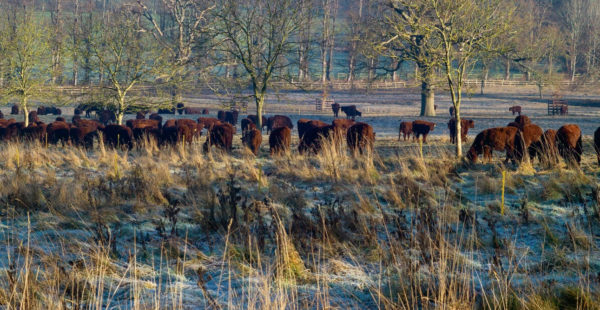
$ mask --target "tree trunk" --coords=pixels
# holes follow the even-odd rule
[[[21,98],[21,106],[24,113],[24,119],[25,127],[28,127],[29,125],[29,112],[27,96],[26,98],[25,96]]]
[[[432,82],[433,78],[433,73],[429,70],[430,71],[423,79],[421,83],[422,87],[421,92],[421,111],[420,116],[436,116],[435,107],[434,87]]]
[[[262,95],[256,95],[256,101],[257,119],[259,124],[258,124],[257,128],[262,131],[263,125],[262,119],[264,103],[264,96]]]
[[[484,95],[484,92],[485,84],[489,76],[489,71],[487,65],[484,65],[483,68],[481,83],[480,92],[481,95]]]
[[[461,122],[460,109],[459,108],[460,104],[454,104],[455,113],[456,121],[456,152],[457,158],[461,158],[462,156],[462,137],[461,130],[462,130],[461,126]]]
[[[570,65],[571,75],[571,82],[574,82],[575,80],[576,71],[577,57],[576,52],[574,52],[572,56],[571,54],[571,61]]]
[[[505,66],[505,73],[504,80],[510,80],[510,70],[511,68],[510,59],[506,59]]]

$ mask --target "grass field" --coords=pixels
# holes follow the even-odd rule
[[[0,305],[8,309],[276,309],[335,308],[432,309],[597,309],[600,305],[598,290],[600,263],[598,232],[600,218],[598,176],[600,172],[589,138],[585,140],[585,156],[580,170],[525,163],[521,167],[503,166],[497,153],[495,163],[470,165],[455,159],[447,139],[435,138],[421,150],[418,144],[400,144],[393,140],[378,140],[374,153],[353,159],[342,145],[331,144],[318,156],[299,156],[296,151],[280,158],[270,158],[265,144],[257,159],[241,148],[239,135],[235,137],[236,148],[232,154],[202,154],[200,144],[163,150],[148,144],[128,152],[105,149],[102,145],[91,152],[68,147],[13,143],[0,145],[0,216],[0,255]]]

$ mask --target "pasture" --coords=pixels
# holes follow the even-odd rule
[[[299,155],[297,128],[293,128],[291,151],[281,156],[270,156],[265,131],[261,149],[256,157],[242,146],[239,125],[232,152],[201,152],[206,133],[192,143],[159,148],[153,141],[137,145],[130,150],[115,150],[100,143],[91,150],[36,142],[0,142],[0,184],[1,224],[0,303],[15,308],[86,309],[101,304],[109,308],[164,309],[387,308],[434,308],[442,304],[454,309],[531,309],[598,308],[600,298],[597,293],[599,279],[600,172],[591,137],[595,115],[575,112],[565,119],[543,117],[534,111],[531,119],[546,128],[582,119],[584,155],[580,167],[567,167],[563,161],[553,167],[526,161],[520,165],[502,164],[504,153],[495,153],[493,162],[472,164],[455,158],[447,135],[445,109],[433,120],[439,123],[426,144],[397,141],[399,115],[365,115],[362,120],[372,124],[377,134],[373,152],[352,157],[344,142],[328,140],[320,153]],[[475,114],[476,125],[463,149],[467,150],[476,133],[497,123],[505,126],[513,115]],[[290,113],[295,126],[298,117],[312,117]],[[331,116],[314,117],[330,122]]]

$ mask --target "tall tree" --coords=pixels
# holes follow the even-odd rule
[[[7,19],[4,30],[0,33],[2,45],[1,49],[5,51],[5,59],[8,63],[10,69],[7,73],[8,77],[5,87],[2,91],[6,97],[18,99],[19,104],[24,113],[24,118],[25,126],[29,125],[28,114],[32,98],[40,98],[47,94],[45,89],[48,79],[49,68],[48,41],[47,33],[45,32],[46,26],[42,25],[29,8],[25,7],[18,8],[13,6],[15,18]]]
[[[439,67],[440,63],[442,50],[439,36],[435,33],[432,25],[436,23],[431,1],[427,0],[389,0],[388,4],[391,10],[387,16],[387,20],[390,28],[390,38],[384,42],[384,46],[397,51],[402,59],[416,62],[419,74],[418,76],[421,83],[421,116],[435,116],[435,69]]]
[[[224,40],[219,52],[235,59],[244,70],[251,86],[256,106],[260,128],[262,124],[263,109],[268,89],[273,78],[287,62],[284,62],[283,56],[288,55],[294,46],[292,39],[297,36],[302,19],[300,2],[294,0],[218,0],[217,8],[214,12],[216,35]]]
[[[210,11],[216,7],[212,1],[198,0],[160,0],[159,5],[150,6],[149,0],[137,0],[143,15],[148,22],[146,28],[163,48],[167,51],[172,67],[168,84],[171,89],[173,105],[181,100],[181,91],[185,88],[184,84],[190,80],[198,67],[206,71],[212,68],[206,61],[202,61],[202,56],[206,55],[212,40],[212,35],[210,31]]]
[[[114,107],[118,124],[122,123],[125,112],[135,101],[130,100],[129,96],[134,86],[143,83],[152,83],[158,78],[162,78],[168,68],[163,50],[155,42],[140,26],[139,20],[140,16],[130,7],[121,7],[111,12],[111,18],[103,24],[99,24],[87,39],[91,55],[92,67],[99,71],[106,78],[106,82],[101,84],[101,90],[110,101],[108,103]]]

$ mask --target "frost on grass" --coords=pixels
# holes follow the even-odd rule
[[[265,148],[256,159],[238,146],[233,154],[201,154],[199,146],[161,150],[149,146],[126,152],[103,149],[90,151],[19,144],[0,144],[0,152],[5,155],[0,162],[0,256],[0,305],[11,308],[43,309],[104,308],[223,308],[246,309],[307,308],[481,308],[593,308],[598,306],[598,273],[600,269],[597,232],[600,219],[599,190],[595,177],[598,169],[591,155],[585,158],[580,170],[532,165],[524,167],[504,166],[499,163],[470,165],[453,159],[451,146],[433,141],[421,151],[414,143],[391,148],[392,141],[381,140],[373,153],[354,158],[334,142],[317,157],[293,153],[270,159]],[[504,184],[505,204],[501,204],[502,170],[506,173]]]

